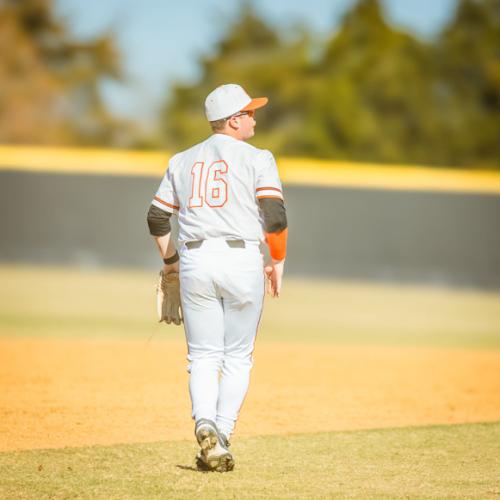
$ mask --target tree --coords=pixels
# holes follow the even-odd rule
[[[500,2],[496,0],[461,0],[454,19],[441,36],[436,47],[436,56],[439,61],[439,86],[442,98],[439,115],[446,142],[450,162],[457,165],[487,164],[500,165]]]
[[[385,22],[378,0],[362,0],[345,17],[338,32],[328,41],[324,55],[320,62],[321,78],[315,112],[312,120],[316,123],[307,128],[324,130],[316,149],[324,156],[335,156],[368,161],[397,162],[401,161],[433,163],[434,159],[431,149],[427,148],[432,137],[431,115],[434,98],[432,91],[432,79],[429,48],[408,34],[396,31]]]
[[[120,62],[111,37],[101,37],[89,43],[75,43],[70,40],[64,26],[53,19],[50,0],[1,0],[0,5],[0,48],[2,55],[0,62],[0,141],[10,143],[68,144],[73,143],[110,144],[121,124],[108,113],[99,94],[98,85],[102,78],[120,79]]]

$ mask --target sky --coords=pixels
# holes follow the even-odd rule
[[[241,4],[240,0],[55,0],[55,13],[69,28],[74,37],[81,40],[88,40],[99,35],[112,32],[121,55],[127,84],[107,82],[102,88],[105,99],[110,109],[118,115],[137,119],[147,126],[168,95],[169,88],[176,82],[192,83],[200,76],[198,62],[201,57],[211,54],[237,15]],[[255,9],[265,20],[285,33],[290,33],[298,22],[306,24],[320,39],[334,32],[344,13],[355,4],[357,0],[252,0]],[[386,19],[395,26],[425,39],[434,37],[453,15],[458,0],[382,0]]]

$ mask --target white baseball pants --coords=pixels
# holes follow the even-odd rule
[[[195,420],[205,418],[215,421],[220,431],[229,438],[232,433],[248,388],[255,338],[263,306],[264,288],[263,258],[259,248],[259,242],[239,240],[235,242],[229,242],[223,239],[209,239],[187,246],[182,244],[180,266],[181,298],[184,317],[184,324],[187,342],[190,379],[189,384],[192,406],[192,415]]]

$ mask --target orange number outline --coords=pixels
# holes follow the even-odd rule
[[[223,207],[226,203],[228,198],[228,185],[225,179],[221,178],[220,175],[227,173],[229,168],[227,164],[224,160],[217,160],[212,163],[209,167],[207,172],[205,188],[205,199],[208,205],[212,208],[219,208]],[[221,181],[225,186],[224,192],[225,194],[224,200],[222,203],[218,203],[212,204],[209,200],[208,189],[212,189],[212,198],[219,198],[220,194],[220,188],[209,188],[209,180],[211,173],[214,169],[214,181]],[[217,168],[217,164],[222,163],[224,166],[220,168]],[[216,190],[217,192],[217,196],[213,195]]]
[[[202,188],[202,182],[204,166],[204,162],[196,162],[192,167],[191,171],[192,183],[192,187],[191,196],[189,199],[188,207],[190,208],[203,207],[203,197],[201,196]],[[198,196],[195,197],[194,191],[195,191],[196,178],[196,174],[195,169],[198,165],[202,165],[199,169],[199,174],[198,191],[197,189]],[[199,204],[194,204],[193,199],[199,200]]]

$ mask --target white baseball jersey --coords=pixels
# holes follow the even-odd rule
[[[180,242],[218,238],[252,240],[262,240],[264,236],[261,216],[259,210],[258,199],[269,197],[283,199],[282,188],[275,160],[271,152],[259,149],[243,141],[235,139],[228,135],[216,133],[203,142],[173,156],[170,160],[168,169],[151,204],[168,212],[178,212]]]

